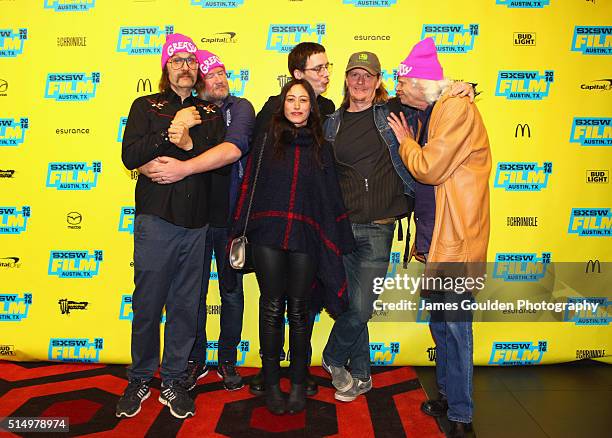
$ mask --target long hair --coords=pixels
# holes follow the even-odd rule
[[[387,91],[383,81],[382,80],[380,86],[376,89],[373,101],[373,104],[381,104],[386,103],[389,99],[389,95]],[[346,83],[346,77],[345,75],[344,90],[344,94],[343,101],[341,106],[348,107],[350,103],[350,98],[347,84]],[[377,81],[380,76],[380,74],[377,75]]]
[[[284,107],[287,95],[293,86],[298,85],[302,85],[308,93],[310,101],[310,113],[307,121],[306,128],[309,129],[313,139],[313,155],[317,164],[321,165],[321,149],[323,142],[323,137],[321,119],[315,93],[312,87],[308,81],[304,79],[291,79],[281,90],[279,105],[273,115],[269,129],[273,136],[273,147],[274,155],[278,158],[282,158],[287,145],[297,137],[298,129],[286,117],[284,113]]]

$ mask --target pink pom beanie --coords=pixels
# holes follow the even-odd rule
[[[163,46],[162,50],[161,65],[162,71],[168,60],[176,53],[186,52],[191,53],[196,53],[197,48],[192,39],[184,35],[176,33],[178,34],[170,34],[166,36],[166,41]]]
[[[443,69],[437,57],[437,51],[433,39],[430,37],[418,42],[413,48],[405,60],[400,63],[398,73],[398,77],[404,77],[421,79],[440,80],[444,79],[443,73]]]
[[[196,52],[196,56],[200,65],[199,67],[201,75],[204,77],[214,68],[221,67],[225,70],[225,66],[222,62],[217,55],[205,50],[199,50]]]

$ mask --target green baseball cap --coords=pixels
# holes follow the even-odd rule
[[[370,74],[377,75],[381,73],[381,67],[380,62],[376,54],[369,52],[363,51],[354,53],[350,56],[345,72],[347,73],[351,70],[356,68],[360,68],[364,69],[370,73]]]

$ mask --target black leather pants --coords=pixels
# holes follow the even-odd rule
[[[304,253],[292,252],[261,246],[253,246],[253,256],[256,274],[261,292],[259,306],[259,329],[263,372],[266,385],[274,385],[279,382],[280,374],[279,356],[283,340],[285,304],[289,323],[289,335],[291,356],[290,369],[290,376],[292,383],[299,384],[303,383],[306,374],[309,342],[310,342],[309,313],[310,294],[315,277],[317,264],[314,258]]]

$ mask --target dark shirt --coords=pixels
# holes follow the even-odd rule
[[[428,185],[416,181],[415,192],[415,202],[414,213],[416,228],[416,247],[417,253],[422,254],[428,253],[430,248],[435,220],[435,193],[434,186]],[[428,140],[428,127],[433,105],[431,105],[424,110],[418,111],[417,115],[421,128],[418,142],[423,148]]]
[[[225,133],[222,114],[217,106],[189,95],[182,103],[180,96],[171,91],[141,97],[135,100],[131,107],[123,137],[122,158],[124,165],[129,169],[135,169],[162,155],[184,161],[194,157],[220,143]],[[200,228],[209,222],[209,207],[208,193],[211,173],[203,173],[189,176],[182,180],[172,184],[156,184],[144,175],[139,175],[135,192],[135,203],[136,215],[149,214],[157,216],[173,224],[188,228]],[[185,151],[166,140],[166,131],[177,111],[190,106],[196,106],[203,122],[190,129],[189,133],[194,145],[192,151]]]

